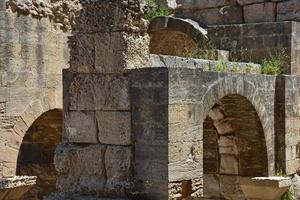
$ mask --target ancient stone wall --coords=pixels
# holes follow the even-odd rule
[[[217,195],[213,198],[219,197],[244,199],[239,184],[240,176],[273,176],[279,171],[289,174],[295,174],[299,166],[299,146],[298,129],[293,124],[298,123],[299,115],[297,111],[299,106],[298,100],[299,96],[298,88],[299,80],[296,76],[274,76],[205,72],[201,70],[205,64],[192,59],[177,58],[169,56],[160,56],[152,55],[152,68],[136,70],[130,72],[132,108],[133,136],[135,140],[135,178],[141,187],[138,192],[151,199],[166,198],[167,194],[169,199]],[[204,120],[208,115],[213,120],[210,125]],[[218,112],[214,106],[221,106],[224,111]],[[214,133],[219,135],[214,140]],[[168,158],[168,166],[166,166],[166,158]],[[168,170],[168,177],[164,176]],[[170,192],[166,194],[165,188]],[[217,170],[212,173],[213,168]],[[212,107],[214,112],[210,112]],[[238,159],[235,163],[233,159]],[[235,150],[239,153],[234,154]]]
[[[48,148],[48,155],[53,155],[48,158],[48,166],[41,167],[37,165],[27,165],[21,162],[18,165],[19,169],[18,174],[16,171],[20,148],[23,143],[29,143],[22,139],[39,128],[32,140],[32,147],[43,149],[43,145],[47,143],[46,140],[51,143],[51,138],[43,135],[47,133],[40,130],[45,129],[63,122],[61,121],[53,123],[49,120],[44,121],[40,127],[35,124],[34,128],[29,129],[36,119],[38,119],[42,114],[54,109],[62,109],[62,69],[68,67],[69,53],[67,46],[67,33],[55,28],[53,23],[47,18],[35,18],[17,13],[13,13],[8,10],[5,1],[1,1],[0,12],[0,75],[1,79],[0,84],[1,123],[0,127],[1,131],[0,142],[0,178],[10,178],[16,175],[38,175],[44,174],[43,178],[47,183],[43,182],[48,186],[39,189],[41,193],[32,193],[32,199],[37,198],[41,200],[48,188],[55,188],[55,177],[51,177],[55,172],[53,165],[53,158],[54,148]],[[57,137],[60,138],[62,132],[56,129]],[[39,176],[37,182],[40,188],[41,180]],[[45,140],[38,141],[37,138],[45,137]]]
[[[217,49],[227,50],[230,51],[230,60],[249,61],[257,63],[262,63],[263,60],[269,58],[282,56],[284,61],[284,73],[297,75],[300,74],[299,67],[299,47],[298,43],[300,37],[299,33],[300,27],[299,22],[280,22],[276,23],[261,23],[253,24],[231,25],[209,26],[208,29],[208,37]]]
[[[83,196],[104,197],[125,197],[129,195],[134,195],[133,183],[133,146],[131,120],[131,104],[129,96],[129,80],[125,69],[148,66],[149,54],[149,36],[145,33],[147,24],[142,18],[143,11],[138,0],[130,1],[123,1],[113,0],[111,1],[99,1],[87,2],[82,4],[83,9],[76,20],[76,25],[72,31],[73,35],[70,39],[69,44],[71,57],[69,70],[65,70],[63,75],[64,83],[64,127],[62,144],[57,148],[55,158],[55,165],[59,175],[57,186],[58,192],[65,193],[76,193]]]
[[[202,25],[214,25],[252,23],[263,22],[295,21],[300,20],[300,15],[297,9],[300,3],[298,0],[230,0],[197,0],[193,1],[187,0],[177,0],[177,7],[175,10],[175,15],[179,17],[188,18],[192,19],[198,22]]]

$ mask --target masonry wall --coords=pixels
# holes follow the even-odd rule
[[[76,25],[72,31],[73,35],[70,39],[69,44],[71,57],[70,62],[70,69],[63,71],[64,87],[63,95],[64,101],[64,127],[62,144],[57,148],[54,162],[59,175],[57,187],[59,193],[71,193],[83,196],[102,197],[126,197],[134,194],[133,185],[133,145],[131,115],[132,111],[129,93],[129,80],[126,69],[144,66],[148,67],[149,55],[149,36],[145,33],[147,24],[142,18],[143,11],[138,0],[134,1],[103,1],[87,2],[82,4],[83,8],[76,20]],[[62,199],[56,196],[52,198]]]
[[[49,110],[62,108],[62,68],[68,67],[68,51],[66,47],[66,34],[54,29],[51,22],[47,18],[39,19],[35,19],[28,16],[20,16],[16,13],[8,13],[2,8],[0,18],[0,75],[1,79],[0,86],[0,99],[2,107],[1,124],[2,133],[0,139],[1,143],[0,148],[1,153],[0,164],[0,177],[10,177],[15,175],[15,171],[18,154],[18,149],[22,142],[23,137],[30,126],[41,114]]]
[[[262,63],[264,59],[268,58],[281,56],[285,62],[284,65],[284,73],[297,75],[300,73],[299,68],[299,48],[298,41],[300,37],[299,33],[300,27],[298,22],[280,22],[276,23],[258,23],[252,24],[230,25],[208,26],[208,37],[217,49],[228,50],[230,51],[230,60],[249,61],[257,63]]]
[[[246,23],[269,22],[292,21],[296,21],[300,20],[300,15],[297,9],[300,3],[298,0],[230,0],[198,0],[194,1],[188,0],[177,0],[178,7],[174,10],[176,11],[175,15],[179,17],[188,18],[192,19],[198,22],[202,25],[238,24]]]

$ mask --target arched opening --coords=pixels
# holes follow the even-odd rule
[[[203,170],[204,174],[203,179],[203,192],[205,199],[237,199],[241,200],[245,199],[239,183],[239,177],[247,177],[268,176],[268,163],[266,143],[263,128],[259,117],[253,105],[245,97],[238,95],[229,95],[224,97],[217,103],[213,107],[210,111],[204,122],[203,129]]]
[[[55,109],[47,112],[43,114],[37,119],[34,122],[29,128],[26,133],[23,139],[19,152],[17,164],[17,175],[37,176],[37,182],[36,186],[24,195],[23,194],[22,200],[42,200],[44,196],[54,191],[56,182],[57,174],[53,163],[54,153],[57,146],[61,141],[62,125],[62,113],[60,109]]]

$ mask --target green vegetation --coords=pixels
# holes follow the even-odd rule
[[[275,54],[277,55],[273,55],[268,58],[264,59],[262,63],[262,74],[275,75],[282,74],[283,72],[284,66],[283,68],[286,55],[284,51],[283,52],[277,53]]]
[[[150,20],[156,17],[163,16],[167,16],[172,14],[173,12],[172,10],[165,7],[159,5],[153,0],[146,0],[146,2],[148,6],[149,9],[146,15],[145,14],[145,19]]]
[[[282,196],[280,200],[293,200],[293,190],[291,186],[288,191],[282,195]],[[280,169],[282,168],[277,166],[276,176],[287,177],[289,177],[282,171],[284,170]]]
[[[228,63],[226,61],[220,60],[216,62],[215,67],[215,71],[220,72],[226,72],[229,70],[227,69]]]

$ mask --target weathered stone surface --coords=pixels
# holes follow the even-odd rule
[[[236,24],[243,23],[242,7],[233,6],[229,6],[231,7],[225,7],[221,9],[219,8],[206,9],[197,11],[197,10],[192,13],[192,17],[190,17],[201,24],[210,25],[214,24],[212,25],[229,24],[227,23]]]
[[[291,0],[287,1],[279,2],[277,6],[277,21],[281,21],[292,20],[298,21],[300,19],[300,15],[297,9],[299,6],[300,2],[296,0]]]
[[[124,195],[126,188],[130,188],[129,180],[132,154],[131,153],[131,147],[106,146],[98,144],[100,145],[79,146],[81,145],[61,145],[56,151],[54,162],[57,170],[61,175],[58,179],[57,186],[57,190],[64,192],[73,192],[87,195],[92,192],[96,192],[105,196],[110,195],[114,196],[117,195]]]
[[[132,134],[131,123],[131,113],[129,112],[104,112],[98,111],[97,113],[96,111],[96,115],[98,126],[98,136],[99,142],[104,144],[123,145],[129,145],[132,143],[132,139],[131,132]]]
[[[88,74],[88,75],[80,74],[82,75],[76,75],[67,83],[65,83],[67,88],[65,89],[68,95],[69,100],[70,104],[64,105],[71,110],[110,110],[112,111],[117,110],[124,111],[129,110],[129,105],[130,107],[128,92],[129,87],[127,78],[121,75]]]
[[[96,118],[94,112],[71,111],[70,111],[64,113],[64,127],[63,140],[72,143],[98,143],[98,134],[97,123]]]
[[[252,4],[265,2],[265,0],[237,0],[237,2],[239,5],[243,5]]]
[[[230,1],[216,0],[205,0],[187,1],[182,0],[178,2],[180,3],[182,9],[201,9],[210,8],[226,6],[230,5],[234,5],[235,1],[231,0]]]
[[[266,2],[268,3],[255,4],[244,6],[244,15],[245,23],[250,23],[267,22],[271,22],[276,21],[276,4],[272,2]]]

